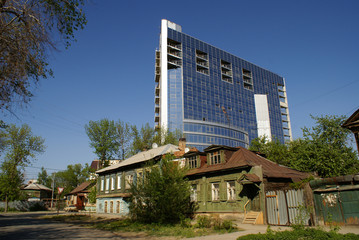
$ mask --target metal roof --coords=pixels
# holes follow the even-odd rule
[[[87,181],[82,183],[74,189],[69,193],[66,195],[71,195],[75,194],[79,192],[85,192],[83,191],[89,192],[89,191],[88,187],[90,186],[92,182],[91,181]]]
[[[134,164],[148,161],[158,156],[163,155],[169,153],[173,153],[179,150],[178,146],[176,146],[172,144],[169,144],[162,146],[145,151],[139,153],[121,162],[96,171],[97,175],[98,174],[110,171],[117,169]]]
[[[33,183],[30,184],[25,187],[24,186],[24,190],[42,190],[51,191],[51,189],[41,184]]]
[[[219,164],[212,165],[204,164],[198,168],[190,170],[187,175],[194,175],[207,173],[216,171],[220,171],[246,167],[251,166],[262,166],[263,172],[263,177],[276,178],[283,178],[302,179],[306,178],[309,174],[304,173],[276,163],[258,155],[253,152],[246,149],[242,147],[233,148],[233,152],[232,154],[228,155],[228,159],[224,162]],[[232,151],[228,150],[228,152],[232,152]]]

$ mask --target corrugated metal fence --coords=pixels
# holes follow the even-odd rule
[[[271,225],[289,225],[295,223],[300,223],[297,221],[302,221],[302,223],[307,224],[309,219],[309,215],[304,212],[304,197],[303,190],[302,189],[298,190],[284,190],[270,191],[266,192],[266,201],[267,219],[267,223]]]

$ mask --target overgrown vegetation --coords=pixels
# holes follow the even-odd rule
[[[177,130],[172,132],[167,130],[165,127],[153,129],[148,123],[139,128],[126,122],[119,120],[117,122],[105,118],[98,121],[90,121],[89,124],[85,125],[85,129],[90,141],[90,147],[94,149],[94,152],[101,161],[101,167],[105,167],[108,166],[108,160],[117,158],[123,160],[126,158],[145,150],[151,149],[153,144],[155,143],[159,146],[169,144],[178,145],[178,139],[182,137],[182,133]]]
[[[195,209],[195,203],[190,200],[191,191],[189,181],[185,178],[186,174],[186,169],[179,167],[177,163],[171,160],[175,157],[172,155],[168,154],[155,165],[151,165],[143,169],[142,178],[138,178],[131,186],[130,214],[132,219],[144,223],[171,223],[173,224],[178,223],[183,219],[192,215]]]
[[[352,133],[347,129],[341,127],[347,117],[343,116],[323,116],[319,117],[311,116],[315,122],[315,126],[311,128],[303,127],[303,137],[292,141],[286,144],[281,144],[278,140],[269,141],[265,138],[261,138],[253,140],[249,150],[261,152],[269,159],[280,164],[302,171],[309,172],[315,172],[321,177],[331,177],[356,173],[359,171],[359,167],[358,154],[350,145]]]
[[[328,232],[321,229],[315,228],[295,228],[291,231],[292,230],[280,231],[274,231],[269,228],[265,234],[252,234],[237,238],[237,240],[275,240],[279,239],[294,240],[325,240],[329,239],[340,240],[355,240],[359,239],[359,235],[351,233],[345,234],[341,234],[335,231],[330,231]]]
[[[24,168],[30,164],[34,160],[38,154],[43,153],[45,149],[44,141],[41,137],[33,135],[31,128],[24,123],[20,128],[13,124],[11,124],[0,130],[1,154],[4,154],[2,162],[0,166],[0,200],[5,200],[5,211],[7,211],[7,205],[9,201],[17,200],[21,200],[21,186],[24,180],[23,174]]]
[[[30,101],[33,95],[32,91],[39,81],[53,75],[52,71],[49,64],[49,51],[56,49],[57,44],[62,43],[67,47],[75,40],[74,33],[78,30],[83,29],[87,21],[82,9],[85,3],[85,0],[71,0],[67,1],[53,0],[30,0],[24,1],[0,0],[0,17],[1,21],[0,30],[0,105],[0,110],[9,110],[13,105],[17,106]]]
[[[211,222],[221,222],[221,225],[211,224],[206,227],[199,227],[198,222],[192,224],[191,219],[184,219],[178,224],[170,224],[142,223],[134,221],[130,219],[113,220],[104,218],[97,218],[86,215],[61,215],[57,216],[45,217],[53,220],[70,223],[87,225],[91,227],[103,230],[111,231],[130,232],[143,232],[148,235],[153,236],[168,236],[185,237],[187,238],[201,236],[219,233],[224,233],[233,232],[238,230],[231,221],[227,220],[220,220],[216,218],[204,217]]]

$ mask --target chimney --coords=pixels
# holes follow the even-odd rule
[[[178,147],[180,151],[185,151],[186,145],[186,138],[180,138],[179,141],[179,146]]]

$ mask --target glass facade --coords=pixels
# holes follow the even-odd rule
[[[168,105],[167,103],[168,125],[169,130],[180,129],[186,136],[188,145],[202,149],[212,144],[248,147],[251,140],[258,137],[256,110],[254,96],[258,94],[267,95],[271,136],[281,142],[285,142],[285,133],[283,127],[283,108],[280,102],[281,96],[279,95],[284,85],[284,79],[280,76],[213,46],[169,27],[166,34],[168,45],[168,54],[167,79],[161,79],[167,81]]]

